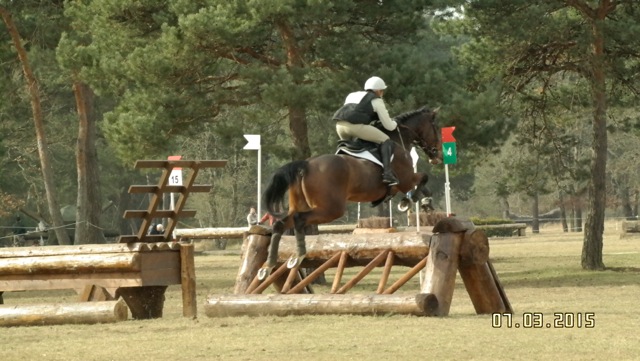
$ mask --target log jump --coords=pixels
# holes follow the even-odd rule
[[[112,301],[120,298],[126,303],[134,319],[162,318],[166,288],[170,285],[182,285],[183,316],[195,317],[197,313],[194,253],[194,245],[171,241],[178,219],[195,216],[195,210],[184,209],[188,196],[195,192],[207,193],[213,186],[194,184],[200,169],[212,167],[223,167],[227,162],[223,160],[137,160],[135,169],[154,168],[162,172],[156,185],[133,185],[128,189],[130,194],[149,194],[149,203],[147,209],[125,210],[123,218],[140,218],[140,227],[135,234],[119,236],[117,244],[90,244],[86,245],[8,248],[0,248],[0,304],[4,303],[1,293],[9,291],[65,289],[75,289],[80,295],[80,301]],[[105,322],[122,319],[121,303],[108,303],[113,309],[105,311],[93,305],[84,305],[73,307],[54,307],[24,308],[21,312],[32,312],[24,317],[16,317],[15,322],[28,324],[29,320],[37,319],[39,323],[82,322]],[[171,185],[169,181],[173,171],[181,168],[191,169],[183,184]],[[171,211],[158,209],[166,193],[179,193],[175,206]],[[166,219],[166,228],[162,234],[152,234],[148,232],[155,219]],[[75,311],[67,317],[58,317],[59,309]]]
[[[246,227],[219,227],[217,228],[185,228],[175,229],[174,233],[173,233],[176,239],[188,240],[205,239],[244,239],[247,233],[251,233],[253,231]],[[356,224],[337,224],[335,225],[319,225],[318,228],[320,234],[329,234],[350,233],[356,229]]]
[[[93,244],[89,245],[0,248],[0,292],[33,290],[73,289],[79,292],[79,301],[112,301],[122,297],[135,319],[145,319],[162,317],[165,289],[170,285],[181,285],[183,297],[183,314],[188,317],[195,317],[196,311],[193,245],[170,242],[150,243]],[[90,321],[91,317],[80,316]],[[85,309],[91,305],[84,305]]]
[[[438,222],[431,232],[405,232],[368,234],[307,236],[307,255],[301,264],[291,269],[287,261],[290,256],[295,254],[295,237],[283,235],[278,256],[279,265],[264,281],[257,278],[258,271],[266,260],[270,238],[268,229],[253,228],[244,240],[242,261],[237,275],[234,295],[210,295],[205,305],[205,313],[211,317],[238,315],[338,314],[374,314],[392,313],[434,316],[448,316],[457,275],[459,271],[477,314],[513,311],[489,259],[488,239],[482,230],[475,229],[473,223],[455,218],[449,218]],[[375,268],[382,268],[381,276],[374,295],[361,295],[345,294]],[[330,268],[335,268],[335,275],[329,295],[315,295],[310,287],[315,278]],[[424,268],[425,279],[417,295],[398,295],[394,293]],[[409,269],[390,285],[389,276],[394,265]],[[348,267],[364,267],[352,278],[343,283],[344,270]],[[271,286],[277,291],[275,295],[260,295]],[[312,274],[305,275],[301,268],[314,267]]]

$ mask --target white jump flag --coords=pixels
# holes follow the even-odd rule
[[[246,150],[259,150],[261,147],[261,137],[258,133],[258,135],[252,134],[245,134],[244,136],[248,142],[244,147],[243,149]]]
[[[257,162],[258,166],[257,173],[257,199],[256,204],[258,217],[261,217],[261,206],[260,202],[261,194],[261,136],[258,134],[245,134],[244,137],[249,142],[244,146],[244,150],[258,150],[257,156],[258,158]]]

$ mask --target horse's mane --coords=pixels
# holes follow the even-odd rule
[[[395,117],[396,122],[404,122],[413,117],[414,115],[428,111],[427,105],[422,107],[416,110],[406,112]]]

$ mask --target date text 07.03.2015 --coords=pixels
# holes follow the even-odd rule
[[[540,312],[525,312],[519,317],[510,313],[492,313],[492,327],[495,328],[595,328],[595,313],[591,312],[555,312],[551,315],[546,315]]]

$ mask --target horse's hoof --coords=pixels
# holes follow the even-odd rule
[[[297,257],[291,256],[289,259],[287,263],[287,267],[288,269],[292,269],[297,267],[301,264],[304,259],[306,255],[301,255],[303,256],[295,256]]]
[[[271,268],[269,267],[263,267],[259,269],[257,276],[260,281],[264,281],[271,273]]]
[[[410,199],[406,198],[404,198],[398,203],[397,208],[399,212],[403,213],[407,212],[410,208],[412,203]]]
[[[425,197],[420,200],[420,204],[423,211],[434,211],[435,209],[432,204],[432,198],[430,197]]]

